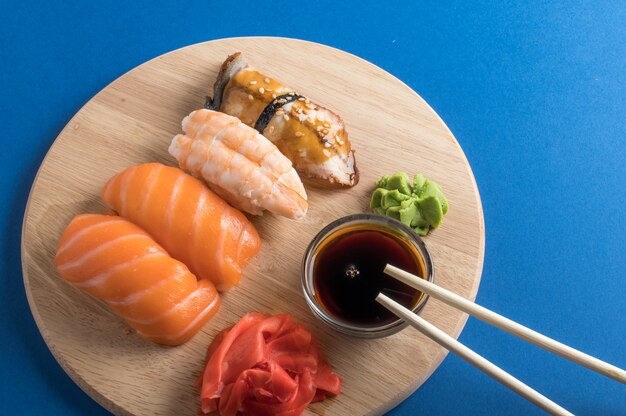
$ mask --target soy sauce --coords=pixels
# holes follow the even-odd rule
[[[380,291],[408,308],[414,308],[423,294],[387,275],[382,271],[388,263],[419,276],[424,276],[424,265],[420,255],[409,243],[398,236],[381,230],[351,230],[347,229],[337,236],[330,236],[327,243],[316,253],[313,269],[316,298],[329,314],[348,323],[359,326],[378,326],[397,321],[397,317],[374,300]]]

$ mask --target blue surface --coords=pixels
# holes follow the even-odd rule
[[[2,265],[0,411],[5,414],[107,414],[72,383],[51,356],[35,326],[24,295],[20,263],[20,227],[29,188],[47,148],[76,111],[110,81],[143,62],[175,48],[217,38],[251,35],[269,35],[301,38],[334,46],[365,58],[399,77],[428,101],[453,131],[472,165],[482,197],[487,233],[484,271],[478,302],[522,323],[626,369],[626,3],[618,1],[570,2],[420,2],[393,2],[393,7],[383,8],[376,2],[275,2],[259,5],[254,2],[193,2],[65,1],[61,7],[52,2],[1,2],[0,21],[0,115],[4,148],[0,153],[2,195],[0,209]],[[626,415],[626,387],[471,319],[459,339],[576,414]],[[528,403],[454,356],[449,356],[431,378],[391,415],[430,414],[495,414],[524,415],[541,413]]]

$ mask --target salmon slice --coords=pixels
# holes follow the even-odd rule
[[[215,284],[218,290],[226,290],[237,284],[240,280],[242,269],[260,248],[260,240],[256,229],[242,213],[233,208],[205,186],[201,181],[176,168],[156,163],[148,163],[128,168],[110,179],[103,189],[101,195],[104,202],[121,215],[144,229],[176,259],[186,264],[193,273],[201,279],[207,279]]]
[[[144,338],[165,345],[179,345],[190,339],[219,308],[220,298],[213,284],[208,280],[198,281],[184,264],[174,259],[143,230],[129,221],[117,216],[87,214],[75,217],[65,230],[59,242],[54,264],[62,277],[77,287],[104,301]]]

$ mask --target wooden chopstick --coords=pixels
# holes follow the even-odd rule
[[[496,327],[567,359],[620,382],[626,384],[626,371],[559,342],[470,301],[454,293],[394,266],[388,264],[385,269],[385,273],[418,290],[440,300],[449,305],[454,307]]]
[[[404,320],[417,329],[426,336],[449,350],[517,393],[544,410],[553,414],[560,415],[574,415],[568,411],[511,375],[431,324],[382,293],[379,293],[376,299],[379,303]]]

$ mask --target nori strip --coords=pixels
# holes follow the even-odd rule
[[[291,92],[286,94],[279,96],[268,104],[263,110],[255,123],[254,127],[259,133],[263,134],[263,132],[278,109],[282,108],[285,105],[302,97],[295,92]],[[287,100],[281,103],[280,100]]]

